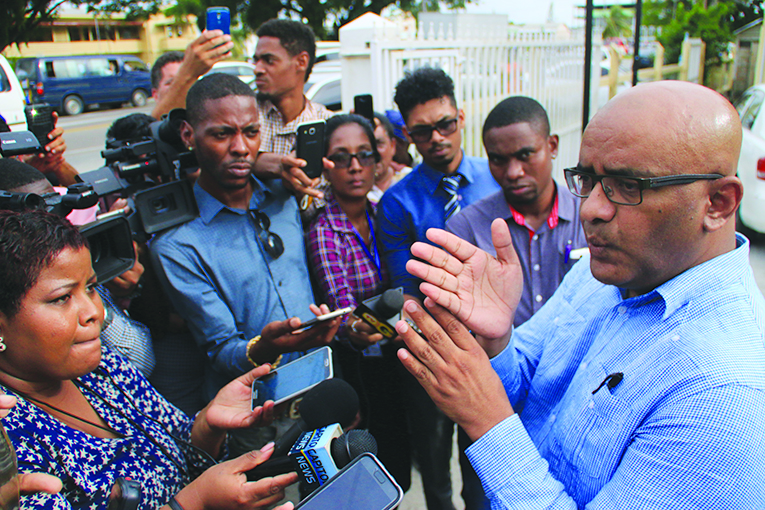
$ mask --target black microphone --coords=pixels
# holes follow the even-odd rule
[[[372,453],[376,455],[378,450],[376,440],[367,430],[352,430],[343,434],[338,424],[334,424],[301,434],[291,449],[290,455],[277,458],[271,458],[247,472],[247,476],[250,481],[296,471],[299,475],[302,482],[307,484],[312,489],[320,485],[355,458],[364,453]],[[329,457],[325,453],[321,454],[321,450],[329,450]],[[304,459],[311,459],[308,463]]]
[[[403,292],[403,288],[400,287],[395,289],[389,289],[379,295],[365,300],[354,310],[353,314],[358,317],[371,326],[386,339],[394,338],[397,334],[395,330],[395,324],[399,320],[401,311],[404,303]]]
[[[359,410],[359,399],[355,390],[345,381],[341,379],[329,379],[323,381],[306,393],[299,407],[301,417],[282,437],[278,438],[275,442],[272,458],[286,456],[291,447],[303,432],[311,431],[338,422],[341,426],[346,427],[353,423]]]

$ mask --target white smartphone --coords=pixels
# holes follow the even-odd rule
[[[252,409],[263,405],[267,400],[272,400],[277,404],[290,400],[306,392],[323,381],[333,377],[333,368],[331,350],[327,345],[282,366],[278,367],[267,375],[254,381],[252,387]]]
[[[401,488],[376,457],[368,452],[357,457],[316,490],[297,505],[294,509],[313,510],[389,510],[395,508],[403,498],[403,492]]]
[[[353,307],[345,307],[323,315],[318,316],[301,324],[295,331],[306,329],[314,325],[349,313],[353,311]]]

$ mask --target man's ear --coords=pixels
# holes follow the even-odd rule
[[[557,134],[554,134],[549,136],[547,141],[550,151],[551,156],[553,159],[557,157],[559,144],[559,138]]]
[[[304,75],[308,67],[310,61],[310,57],[307,51],[303,51],[296,55],[295,58],[299,71],[300,69]]]
[[[458,126],[460,130],[461,130],[465,128],[465,114],[463,109],[459,109],[458,112],[458,120],[459,118]]]
[[[710,185],[708,199],[709,200],[703,222],[705,232],[712,232],[720,229],[729,221],[733,219],[742,199],[743,193],[743,186],[740,180],[737,176],[727,176],[715,181]]]
[[[194,131],[191,125],[185,120],[183,120],[180,129],[180,135],[183,142],[185,146],[192,150],[195,148],[194,139]]]

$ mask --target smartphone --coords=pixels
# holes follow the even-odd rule
[[[368,452],[357,457],[316,490],[298,504],[294,509],[313,510],[389,510],[395,508],[403,498],[403,492],[401,488],[376,457]]]
[[[323,315],[318,316],[306,322],[301,324],[295,331],[305,329],[311,327],[316,324],[347,314],[353,311],[353,307],[348,307],[336,310]]]
[[[324,153],[324,138],[325,120],[318,121],[300,124],[297,129],[297,143],[296,154],[298,158],[305,160],[307,164],[303,169],[304,173],[311,179],[319,177],[323,171],[323,165],[322,160]]]
[[[282,366],[277,368],[267,375],[254,381],[252,387],[252,409],[263,405],[267,400],[272,400],[277,404],[290,400],[306,392],[323,381],[333,377],[333,368],[331,350],[327,345]]]
[[[372,95],[368,94],[363,94],[361,95],[356,95],[354,98],[354,113],[362,116],[366,118],[374,124],[374,117],[373,100]]]
[[[222,30],[226,34],[230,34],[230,10],[226,7],[209,7],[206,12],[206,30],[216,30],[214,29]]]
[[[47,103],[40,103],[25,106],[25,114],[29,130],[33,133],[43,148],[49,141],[48,134],[54,130],[55,124],[53,117],[53,107]]]

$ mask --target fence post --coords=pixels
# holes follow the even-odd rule
[[[699,75],[699,84],[704,85],[704,80],[705,58],[705,51],[706,43],[702,40],[700,44],[700,52]]]
[[[654,58],[654,81],[661,81],[663,78],[663,67],[664,53],[665,51],[663,46],[656,40],[656,52]]]
[[[691,42],[686,38],[683,42],[682,46],[681,55],[681,66],[679,76],[680,81],[688,81],[688,75],[689,65],[691,53]]]
[[[619,73],[620,56],[613,43],[609,48],[610,67],[609,72],[609,99],[613,98],[617,92]]]

